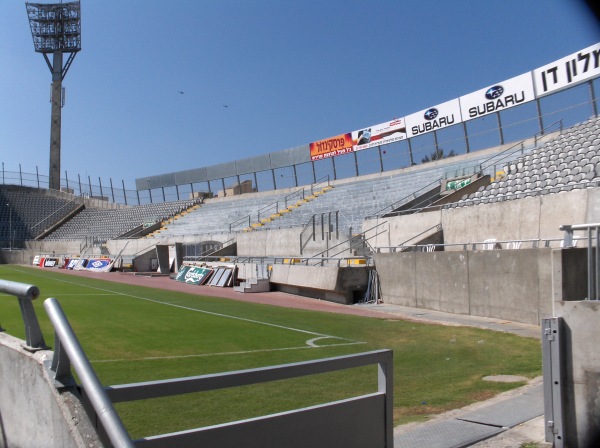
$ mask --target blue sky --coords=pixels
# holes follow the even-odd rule
[[[82,0],[82,47],[64,81],[66,101],[62,116],[62,175],[110,178],[133,189],[135,178],[206,166],[290,148],[406,115],[537,68],[600,41],[600,28],[583,2],[571,0],[505,0],[498,2],[475,0],[368,1],[264,0]],[[0,86],[0,160],[7,171],[48,172],[50,123],[50,73],[41,54],[34,53],[24,0],[4,0],[0,17]]]

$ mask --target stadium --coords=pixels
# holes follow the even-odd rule
[[[0,195],[0,446],[471,446],[526,420],[483,428],[465,418],[460,429],[432,426],[407,432],[397,428],[504,393],[543,374],[543,410],[545,441],[553,446],[590,446],[599,431],[600,363],[597,352],[600,287],[600,202],[600,120],[596,95],[600,88],[600,42],[514,77],[404,116],[296,147],[223,163],[135,179],[136,189],[60,175],[60,118],[52,130],[50,175],[3,171]],[[78,1],[59,5],[69,7],[68,52],[77,54]],[[482,375],[519,375],[519,382],[482,384]],[[48,11],[27,4],[30,22],[45,23]],[[60,112],[61,81],[53,78],[53,114]],[[34,24],[31,32],[41,34],[39,52],[57,56]],[[433,315],[456,325],[431,326]],[[462,441],[450,444],[451,432],[461,432]],[[524,327],[538,335],[515,336]],[[448,445],[434,445],[442,437]]]

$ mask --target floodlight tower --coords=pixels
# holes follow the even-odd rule
[[[51,118],[49,188],[59,190],[60,186],[61,119],[61,109],[64,104],[62,84],[67,72],[70,67],[77,52],[81,51],[81,15],[80,0],[70,2],[47,4],[25,2],[30,25],[35,51],[42,54],[52,74],[51,103],[52,103]],[[63,53],[69,53],[67,60],[63,67]],[[49,59],[48,53],[53,55],[52,64]]]

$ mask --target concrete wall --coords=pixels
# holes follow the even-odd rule
[[[522,249],[517,250],[425,252],[381,253],[374,255],[375,265],[380,278],[382,295],[385,303],[446,312],[504,319],[538,325],[542,317],[550,316],[552,309],[552,249]]]
[[[278,290],[290,293],[346,304],[354,304],[354,297],[366,291],[368,276],[368,267],[341,267],[313,266],[282,264],[274,264],[272,268],[270,279],[271,284]]]
[[[76,395],[69,391],[58,392],[43,363],[44,361],[52,358],[52,352],[46,350],[33,353],[28,352],[21,347],[25,342],[4,333],[0,333],[0,448],[27,447],[42,447],[89,448],[102,447]]]
[[[442,210],[387,218],[378,218],[366,220],[363,224],[363,230],[374,228],[365,234],[372,247],[386,247],[397,246],[404,243],[409,244],[417,244],[421,239],[436,231],[434,229],[429,232],[422,235],[418,238],[415,237],[428,229],[441,224],[442,220]],[[382,224],[375,228],[378,224]]]
[[[490,238],[498,240],[539,239],[562,238],[564,233],[558,229],[564,224],[598,222],[600,218],[600,188],[592,188],[522,199],[426,212],[412,215],[366,220],[362,228],[367,229],[381,222],[387,222],[383,227],[388,232],[369,241],[376,247],[396,246],[437,224],[441,224],[444,232],[444,243],[449,244],[456,244],[472,242],[481,242]],[[446,250],[462,250],[458,246]],[[367,236],[374,234],[373,230]]]
[[[303,255],[300,254],[300,235],[302,231],[302,227],[287,228],[238,233],[236,236],[238,252],[239,256],[288,257],[298,257],[302,256],[307,257],[325,251],[334,246],[347,239],[347,235],[340,234],[339,240],[332,236],[330,240],[327,235],[322,240],[320,232],[318,232],[315,241],[310,240],[303,251]],[[348,248],[350,246],[347,245],[338,247],[331,252],[336,253]],[[342,254],[336,256],[350,256],[351,254],[349,250],[344,250]]]

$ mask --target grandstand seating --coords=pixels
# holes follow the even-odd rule
[[[111,209],[87,207],[44,239],[48,241],[84,239],[93,236],[96,240],[103,241],[116,238],[137,227],[142,226],[148,219],[157,222],[171,217],[193,206],[196,202],[194,199],[142,205]]]
[[[510,163],[506,168],[506,175],[497,181],[463,198],[456,203],[448,205],[447,207],[458,207],[518,199],[533,196],[543,195],[596,186],[600,185],[600,119],[594,118],[579,125],[569,129],[553,140]]]
[[[265,213],[276,213],[279,202],[283,208],[285,196],[289,193],[274,191],[261,194],[247,194],[221,198],[208,199],[202,206],[179,218],[168,223],[160,232],[160,238],[171,237],[178,237],[188,235],[203,235],[215,233],[229,233],[231,223],[233,231],[240,231],[253,222],[259,222],[259,210],[264,209]]]
[[[412,199],[413,193],[445,178],[478,172],[480,163],[486,161],[488,174],[495,174],[494,164],[489,155],[473,153],[467,160],[450,158],[413,169],[349,179],[333,181],[333,189],[315,189],[320,194],[313,196],[307,192],[298,198],[305,197],[304,201],[292,200],[292,204],[299,202],[299,206],[292,206],[283,213],[278,213],[288,205],[287,197],[294,197],[301,189],[293,193],[276,191],[252,193],[221,198],[208,199],[201,207],[165,224],[161,230],[152,236],[159,239],[175,239],[185,237],[201,237],[205,235],[224,234],[251,229],[263,230],[304,226],[314,216],[339,211],[339,232],[345,234],[360,232],[365,217],[375,215],[392,204]],[[48,239],[65,238],[67,234],[77,238],[94,231],[109,239],[128,230],[124,224],[110,236],[103,228],[93,230],[90,223],[109,218],[86,210],[80,214],[86,217],[86,222],[80,225],[81,230],[76,232],[70,226],[66,226]],[[521,148],[523,153],[531,151],[533,146]],[[117,217],[110,217],[107,221],[112,222]],[[116,215],[122,215],[123,211],[116,211]]]
[[[11,239],[15,241],[21,241],[34,238],[40,234],[46,229],[54,225],[75,211],[81,204],[80,198],[69,195],[57,195],[50,191],[27,187],[4,185],[0,187],[0,241],[7,241]]]
[[[442,179],[477,172],[482,161],[489,160],[489,156],[478,155],[474,154],[466,163],[452,158],[446,159],[441,163],[432,163],[407,172],[385,173],[381,175],[335,182],[334,188],[325,194],[276,220],[263,225],[260,229],[266,229],[303,226],[315,215],[336,211],[340,211],[340,232],[348,234],[351,229],[353,234],[360,232],[365,217],[377,215],[385,209],[389,212],[391,204],[398,203],[397,206],[414,198],[413,193],[435,184],[441,184]],[[488,171],[493,171],[493,163],[489,163]]]

